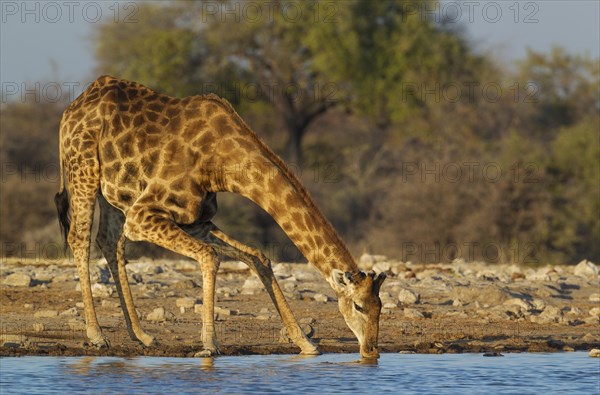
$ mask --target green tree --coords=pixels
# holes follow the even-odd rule
[[[596,262],[600,261],[600,210],[600,136],[599,132],[600,124],[598,117],[587,117],[576,124],[569,127],[561,128],[552,144],[553,160],[548,167],[548,171],[553,177],[552,191],[554,211],[552,218],[552,233],[549,241],[552,248],[561,253],[562,257],[577,260],[587,258]]]
[[[277,116],[281,118],[286,138],[284,150],[287,160],[300,164],[303,160],[303,152],[302,143],[307,132],[314,121],[336,104],[335,96],[336,88],[313,65],[313,52],[304,44],[304,39],[317,21],[315,18],[315,7],[320,7],[319,2],[281,1],[260,1],[254,4],[261,10],[260,15],[244,15],[239,19],[227,17],[219,13],[206,15],[207,22],[203,34],[209,46],[210,57],[213,69],[238,68],[243,77],[240,81],[242,101],[264,101],[273,107]],[[235,7],[236,1],[222,1],[224,9]],[[293,14],[289,13],[290,5],[295,9]]]
[[[176,96],[184,96],[199,93],[199,87],[202,80],[201,67],[203,59],[203,43],[192,29],[179,8],[166,4],[148,3],[138,5],[138,23],[116,23],[110,19],[100,24],[94,33],[95,51],[98,73],[108,74],[142,83],[164,93]]]
[[[415,110],[436,104],[437,100],[428,99],[423,90],[439,90],[446,82],[457,82],[464,78],[476,57],[472,56],[463,39],[455,32],[445,29],[443,25],[426,19],[406,6],[406,2],[358,0],[340,5],[335,23],[324,23],[312,28],[306,42],[314,54],[315,67],[340,86],[346,88],[345,94],[352,109],[367,117],[375,127],[371,137],[380,145],[385,143],[389,130],[393,123],[415,114]],[[424,1],[422,7],[431,7],[436,1]]]
[[[600,59],[593,60],[589,56],[569,54],[564,48],[555,46],[549,53],[538,52],[532,49],[528,49],[526,58],[519,63],[519,77],[521,87],[526,91],[522,94],[530,96],[529,106],[535,110],[532,120],[535,126],[535,133],[547,137],[552,137],[552,131],[556,131],[559,127],[571,125],[578,122],[587,116],[597,115],[600,110]]]

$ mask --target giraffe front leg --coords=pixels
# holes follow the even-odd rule
[[[124,235],[132,241],[148,241],[186,256],[199,262],[203,273],[203,286],[204,302],[202,340],[203,344],[203,351],[199,354],[208,355],[216,355],[219,351],[215,340],[214,313],[215,280],[218,267],[218,261],[214,249],[208,245],[194,238],[185,232],[169,218],[169,214],[161,211],[158,207],[154,206],[135,203],[126,215],[124,230]]]
[[[220,354],[220,352],[216,338],[216,334],[214,322],[214,311],[215,291],[216,275],[218,270],[219,262],[214,252],[211,249],[204,254],[204,259],[200,262],[202,271],[203,281],[203,308],[202,317],[203,317],[201,338],[203,345],[203,350],[196,354],[197,357],[209,357]]]
[[[277,282],[274,274],[271,268],[270,261],[264,257],[263,259],[257,258],[256,271],[264,285],[280,315],[284,325],[287,329],[289,338],[301,349],[301,355],[320,355],[321,353],[313,343],[309,339],[301,328],[286,300],[284,295]]]
[[[214,224],[210,223],[205,226],[205,229],[198,229],[194,232],[196,237],[202,238],[220,253],[240,260],[248,264],[253,271],[257,274],[263,283],[276,308],[279,313],[291,339],[301,350],[301,354],[306,355],[320,355],[319,351],[302,330],[296,319],[279,286],[272,270],[270,260],[263,254],[259,251],[243,244],[221,232]]]

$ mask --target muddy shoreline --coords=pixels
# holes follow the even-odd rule
[[[379,350],[383,352],[448,353],[586,351],[600,346],[600,287],[598,267],[587,261],[571,266],[562,265],[533,268],[460,262],[436,265],[421,265],[399,262],[378,256],[364,256],[359,260],[362,268],[388,272],[388,278],[382,288],[383,311],[381,316]],[[98,349],[87,344],[77,272],[72,262],[41,262],[6,260],[0,262],[0,356],[50,355],[57,356],[156,356],[191,357],[201,349],[200,334],[202,301],[201,274],[196,263],[188,261],[158,261],[143,259],[127,265],[132,290],[144,330],[157,338],[158,344],[146,348],[129,339],[113,282],[103,261],[92,264],[92,276],[98,319],[112,346],[107,349]],[[223,262],[217,280],[216,327],[222,355],[277,354],[296,354],[300,351],[281,332],[282,324],[260,281],[238,262]],[[332,290],[313,268],[305,264],[274,264],[274,270],[294,313],[305,330],[314,332],[312,337],[322,353],[358,353],[358,343],[343,321]]]

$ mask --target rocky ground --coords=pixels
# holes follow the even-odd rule
[[[361,268],[388,272],[388,277],[381,290],[383,306],[380,327],[380,350],[386,352],[421,352],[428,353],[461,352],[561,351],[588,350],[600,346],[600,279],[598,266],[586,260],[575,266],[549,266],[533,268],[457,261],[451,264],[425,265],[397,262],[381,256],[363,255],[360,259]],[[128,338],[115,288],[106,265],[102,260],[92,264],[93,289],[99,321],[111,343],[111,348],[99,350],[86,343],[77,271],[72,260],[45,262],[4,259],[0,264],[0,355],[122,355],[190,356],[201,349],[200,335],[202,303],[201,273],[197,264],[190,261],[157,261],[145,259],[129,263],[127,267],[134,299],[145,330],[159,341],[158,345],[146,349]],[[279,353],[295,353],[299,351],[281,331],[282,324],[260,281],[240,262],[222,262],[217,281],[217,335],[223,353],[229,355]],[[339,313],[334,293],[317,271],[307,264],[274,264],[274,270],[295,314],[323,352],[358,352],[358,344]]]

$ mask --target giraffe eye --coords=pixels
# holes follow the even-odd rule
[[[354,306],[355,310],[356,310],[361,313],[364,313],[365,312],[363,307],[359,306],[358,304],[354,302]]]

